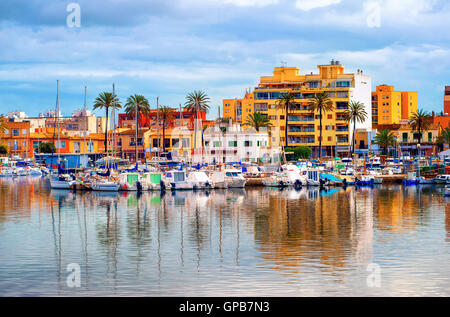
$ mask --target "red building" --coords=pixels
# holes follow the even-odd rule
[[[191,130],[194,126],[194,121],[195,117],[194,114],[186,110],[180,111],[173,107],[173,116],[176,118],[172,124],[174,126],[186,126]],[[128,128],[135,127],[136,121],[134,114],[130,114],[122,113],[124,114],[119,114],[118,125],[119,128]],[[157,112],[156,109],[150,111],[149,115],[140,115],[140,127],[152,127],[156,126]],[[207,122],[206,117],[206,112],[199,112],[199,120]]]

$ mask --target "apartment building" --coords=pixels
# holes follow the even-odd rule
[[[355,73],[344,73],[344,66],[338,61],[332,60],[330,64],[324,65],[318,65],[319,73],[301,74],[298,67],[275,67],[272,76],[264,76],[260,78],[260,84],[251,92],[247,90],[243,99],[223,99],[223,117],[231,118],[238,123],[244,123],[250,114],[260,112],[269,119],[273,126],[271,143],[279,139],[280,144],[286,146],[308,146],[312,148],[314,157],[318,156],[320,127],[319,114],[309,112],[308,103],[319,93],[326,93],[333,102],[333,111],[325,113],[322,119],[322,156],[344,155],[349,152],[353,126],[348,124],[344,118],[344,114],[351,101],[357,101],[363,104],[367,113],[371,114],[371,78],[359,70]],[[295,105],[286,113],[285,109],[277,109],[277,98],[288,92],[295,93],[298,98]],[[372,118],[370,115],[364,123],[357,123],[356,129],[371,129],[372,123]],[[285,129],[288,129],[288,140],[285,140]],[[286,127],[286,114],[288,118],[288,126]]]
[[[418,92],[405,92],[395,91],[395,87],[384,84],[376,87],[376,91],[372,93],[372,120],[373,124],[398,124],[403,120],[408,120],[412,115],[414,113],[418,111]]]

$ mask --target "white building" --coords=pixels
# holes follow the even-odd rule
[[[255,163],[262,162],[266,163],[279,161],[280,150],[278,147],[273,149],[269,147],[270,141],[267,131],[258,132],[253,128],[249,128],[245,130],[238,124],[233,124],[226,127],[223,131],[217,126],[206,129],[203,136],[204,149],[203,161],[210,164],[215,163],[250,162]]]
[[[24,112],[17,111],[13,112],[10,112],[5,116],[9,119],[24,119],[28,118],[28,115]]]

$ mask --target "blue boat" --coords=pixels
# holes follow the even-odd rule
[[[356,185],[359,186],[373,186],[374,184],[374,178],[370,176],[362,176],[362,179],[357,179],[356,177]]]
[[[418,177],[417,176],[415,172],[409,172],[407,178],[403,179],[403,182],[402,182],[404,186],[412,186],[419,185],[420,183],[420,178]]]

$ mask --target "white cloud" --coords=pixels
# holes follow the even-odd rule
[[[269,5],[271,5],[278,4],[279,0],[221,0],[225,3],[229,4],[233,4],[237,6],[246,7],[252,6],[263,7]]]
[[[340,0],[297,0],[296,3],[296,7],[301,10],[306,11],[313,10],[311,9],[326,7],[331,5],[338,4],[342,1]]]

